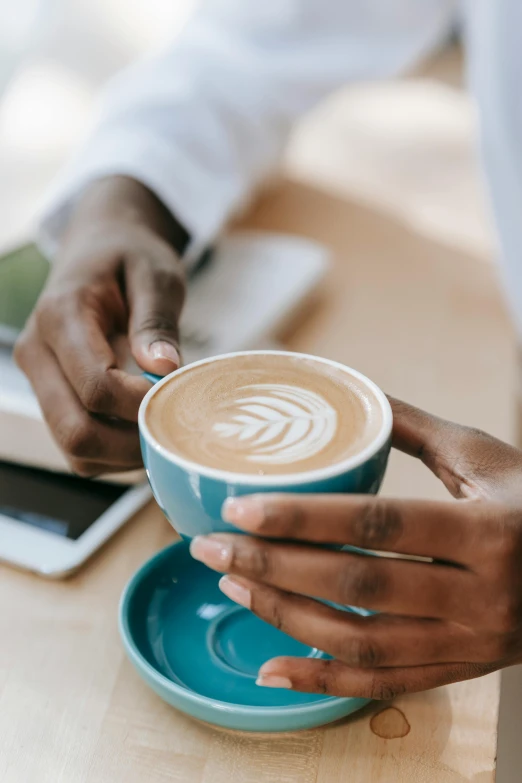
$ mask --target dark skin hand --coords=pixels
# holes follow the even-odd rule
[[[121,335],[128,336],[132,354],[140,367],[153,373],[166,374],[179,367],[178,320],[183,305],[185,286],[182,266],[175,248],[183,245],[186,235],[158,200],[140,183],[125,177],[112,177],[94,182],[83,195],[71,219],[47,284],[32,316],[15,348],[15,359],[30,380],[53,436],[66,455],[73,470],[84,477],[127,470],[141,466],[137,421],[138,407],[150,384],[145,378],[132,376],[118,368],[113,342]]]
[[[403,403],[391,399],[394,413],[394,447],[420,459],[444,484],[456,500],[436,501],[390,499],[365,496],[260,495],[230,500],[224,506],[224,517],[253,536],[217,535],[193,539],[192,555],[226,575],[221,581],[222,591],[266,621],[306,644],[328,652],[334,660],[278,658],[263,664],[257,684],[333,695],[385,699],[475,677],[522,662],[522,452],[476,430],[446,422]],[[410,560],[368,556],[315,548],[313,544],[343,544],[410,556]],[[364,606],[380,612],[370,617],[351,615],[323,605],[308,596],[314,596],[343,605]],[[431,559],[427,561],[411,560],[411,556]]]

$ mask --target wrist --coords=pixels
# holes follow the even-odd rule
[[[189,234],[154,193],[137,180],[124,176],[112,176],[94,181],[86,188],[75,210],[66,232],[65,240],[88,227],[112,224],[140,226],[150,231],[170,244],[179,255],[183,254],[190,239]]]

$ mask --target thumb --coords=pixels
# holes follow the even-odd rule
[[[421,460],[444,484],[454,497],[463,498],[484,497],[498,500],[511,486],[514,471],[518,476],[522,467],[522,452],[479,430],[444,420],[396,399],[389,398],[394,417],[393,434],[393,447]]]
[[[127,263],[125,271],[126,292],[129,309],[129,340],[133,356],[142,369],[157,375],[165,375],[179,368],[181,363],[178,324],[185,296],[185,285],[181,263],[175,254],[170,252],[160,259],[149,258]]]

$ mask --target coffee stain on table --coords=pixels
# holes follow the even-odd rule
[[[370,724],[371,730],[375,735],[384,739],[396,739],[405,737],[409,734],[411,727],[403,712],[395,707],[387,707],[371,717]]]

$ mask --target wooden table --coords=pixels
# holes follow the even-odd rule
[[[0,568],[0,780],[4,783],[343,783],[453,783],[494,781],[499,675],[395,700],[393,705],[377,705],[339,725],[289,736],[255,737],[223,732],[198,724],[169,708],[141,682],[124,656],[116,627],[118,598],[129,576],[151,555],[174,540],[174,534],[156,507],[151,504],[78,575],[66,582],[48,582],[8,568]],[[263,198],[248,222],[251,226],[304,233],[331,245],[335,262],[316,306],[286,340],[291,348],[325,354],[363,370],[389,391],[446,416],[480,426],[508,438],[512,427],[511,400],[512,344],[493,265],[426,236],[397,218],[361,205],[312,185],[307,181],[287,180]],[[443,491],[420,465],[394,454],[384,492],[439,497]]]

